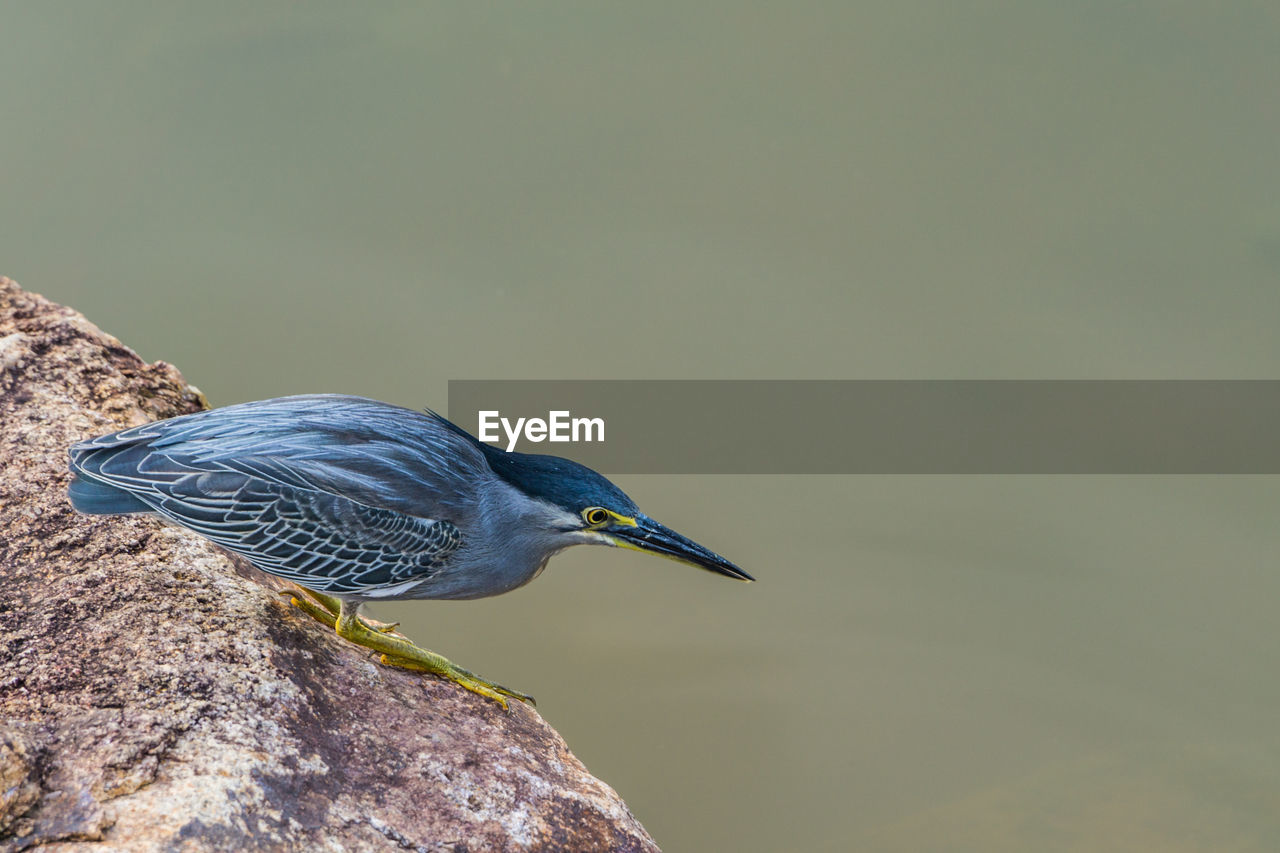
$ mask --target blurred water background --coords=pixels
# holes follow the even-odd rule
[[[1280,374],[1280,5],[1231,2],[703,4],[4,3],[0,10],[0,272],[77,309],[150,359],[170,360],[217,405],[298,392],[352,392],[411,406],[443,406],[449,378],[1275,378]],[[1280,482],[1274,477],[627,476],[619,481],[650,513],[733,558],[761,580],[741,586],[666,561],[600,548],[566,552],[530,587],[487,602],[393,604],[377,609],[425,645],[540,698],[540,709],[593,771],[617,788],[666,850],[1280,850],[1280,630],[1277,625]]]

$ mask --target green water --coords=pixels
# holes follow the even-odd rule
[[[339,391],[440,408],[449,378],[1276,378],[1280,373],[1280,10],[1274,3],[595,4],[42,4],[0,5],[0,272],[81,311],[146,357],[173,362],[217,404],[306,391]],[[1280,582],[1277,477],[633,477],[620,482],[648,512],[722,552],[761,579],[746,586],[633,553],[582,548],[563,554],[534,585],[492,601],[385,605],[411,636],[490,677],[529,691],[588,767],[616,787],[666,850],[1271,850],[1280,848]]]

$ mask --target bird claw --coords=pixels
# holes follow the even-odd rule
[[[336,628],[337,615],[324,606],[322,601],[319,605],[309,597],[303,597],[292,591],[284,590],[276,594],[289,599],[289,603],[329,628]],[[373,632],[401,637],[397,630],[400,626],[400,622],[384,623],[362,617],[357,617],[361,625]]]
[[[413,659],[383,653],[381,660],[382,664],[418,671],[428,672],[454,682],[468,690],[496,702],[509,712],[510,708],[506,696],[536,707],[536,700],[531,696],[510,689],[482,678],[459,667],[452,666],[452,671],[443,671]]]
[[[487,680],[453,663],[442,656],[417,646],[396,631],[400,623],[383,623],[362,618],[356,613],[356,604],[300,588],[305,595],[283,590],[279,595],[288,597],[291,604],[318,621],[335,630],[338,635],[353,643],[379,653],[382,664],[433,674],[453,682],[470,691],[496,702],[509,712],[508,697],[536,707],[534,698]]]
[[[360,621],[368,628],[372,631],[379,633],[404,637],[396,630],[400,627],[400,622],[385,623],[365,617],[360,617]]]
[[[289,603],[320,623],[332,629],[336,629],[337,621],[337,616],[325,608],[321,607],[308,598],[299,596],[288,591],[280,591],[281,596],[288,596]]]

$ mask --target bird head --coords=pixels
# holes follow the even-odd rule
[[[481,443],[493,471],[529,497],[555,507],[556,533],[568,544],[600,544],[655,554],[742,581],[754,581],[750,575],[723,557],[643,514],[632,500],[613,483],[595,471],[571,460],[548,455],[509,452]]]

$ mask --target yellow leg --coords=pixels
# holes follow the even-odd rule
[[[307,587],[297,587],[327,610],[336,618],[340,611],[341,605],[341,599],[306,588]]]
[[[336,629],[337,619],[336,614],[325,607],[320,606],[307,597],[296,595],[289,590],[279,592],[280,596],[288,596],[290,604],[325,625],[332,629]]]
[[[335,632],[349,641],[381,653],[384,664],[430,673],[452,681],[469,690],[494,701],[508,710],[507,696],[534,705],[533,698],[490,681],[454,664],[442,656],[419,647],[406,640],[372,629],[357,616],[357,604],[342,600]]]
[[[506,696],[535,705],[533,697],[503,687],[454,664],[442,656],[413,644],[401,635],[393,633],[398,624],[372,624],[359,616],[357,604],[300,587],[305,596],[282,590],[280,595],[289,597],[290,603],[321,623],[333,629],[342,637],[353,643],[380,653],[382,664],[433,674],[454,682],[469,690],[494,701],[509,710]]]
[[[302,597],[289,590],[282,591],[277,594],[289,598],[291,604],[318,621],[330,628],[336,628],[336,621],[341,608],[341,599],[298,586],[306,597]],[[361,621],[371,630],[387,633],[396,633],[400,623],[383,623],[361,617]]]

